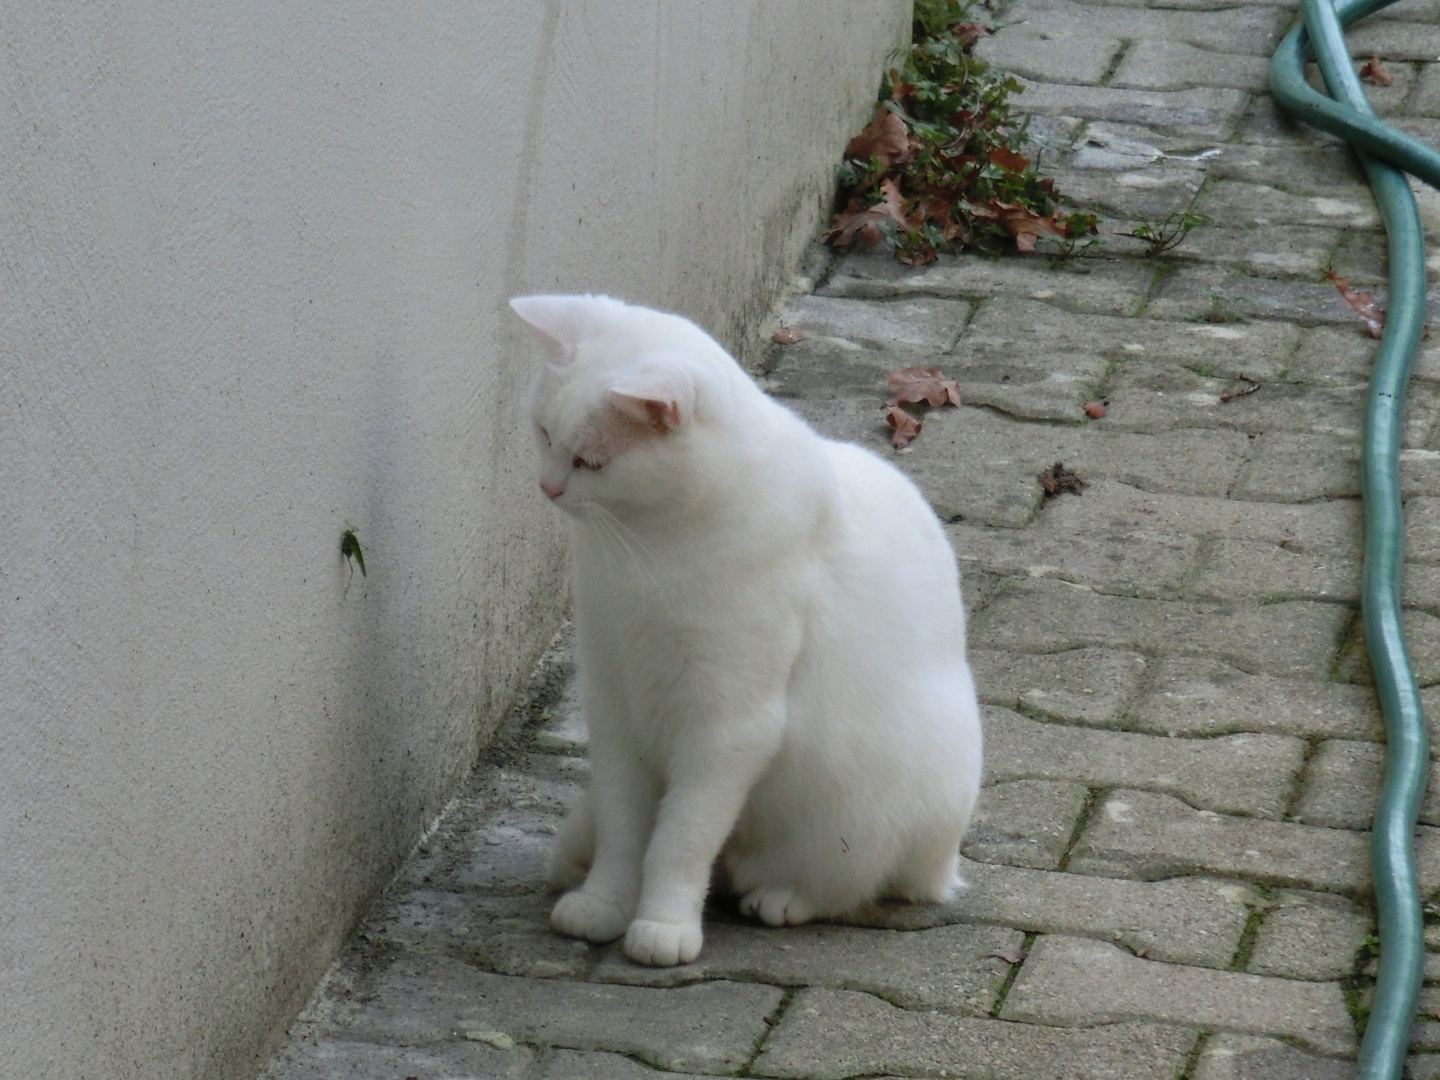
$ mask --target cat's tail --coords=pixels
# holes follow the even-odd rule
[[[547,880],[552,889],[561,890],[573,888],[583,883],[593,862],[596,843],[595,821],[588,791],[583,791],[559,826],[547,869]]]

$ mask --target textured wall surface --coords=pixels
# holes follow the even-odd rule
[[[893,0],[551,0],[550,4],[357,2],[310,5],[249,0],[52,5],[0,2],[0,718],[0,1076],[110,1080],[249,1076],[269,1052],[365,903],[454,790],[556,624],[564,592],[561,531],[530,479],[528,427],[518,406],[535,354],[503,304],[522,290],[599,290],[689,313],[733,346],[753,329],[821,218],[837,153],[868,112],[884,57],[904,33],[909,5]],[[369,575],[352,574],[337,553],[342,528],[362,538]]]

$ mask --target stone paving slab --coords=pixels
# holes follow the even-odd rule
[[[1163,964],[1139,958],[1112,944],[1051,934],[1037,941],[1004,1003],[1001,1018],[1067,1027],[1139,1021],[1197,1024],[1202,1027],[1295,1040],[1307,1048],[1328,1055],[1351,1055],[1357,1046],[1354,1028],[1339,983],[1315,983]]]
[[[951,903],[936,905],[872,904],[846,917],[846,924],[907,931],[974,921],[1014,927],[1032,933],[1057,933],[1111,940],[1157,959],[1222,969],[1232,962],[1253,909],[1265,906],[1257,891],[1247,883],[1199,877],[1182,877],[1153,882],[1100,878],[964,860],[960,869],[968,885]]]
[[[1063,311],[1132,316],[1150,290],[1157,268],[1144,262],[1105,262],[1080,272],[1052,269],[1042,262],[1027,260],[995,260],[973,255],[943,256],[925,267],[908,267],[882,252],[856,252],[840,259],[825,284],[816,290],[819,295],[865,299],[885,299],[921,295],[954,298],[982,299],[989,297],[1027,298],[1052,302]]]
[[[531,1048],[511,1045],[509,1049],[500,1049],[484,1041],[466,1040],[430,1046],[392,1046],[327,1038],[321,1042],[286,1048],[271,1068],[283,1067],[285,1076],[298,1080],[394,1080],[398,1077],[441,1076],[462,1080],[473,1078],[519,1080],[533,1069],[537,1055]]]
[[[1005,927],[956,924],[915,931],[881,930],[819,925],[768,934],[749,923],[714,922],[707,930],[704,951],[696,963],[674,968],[642,968],[612,949],[591,973],[592,980],[662,988],[729,978],[789,987],[808,986],[864,991],[904,1008],[983,1016],[989,1014],[1011,967],[1000,955],[1020,948],[1025,934]]]
[[[983,788],[968,831],[961,845],[961,851],[968,859],[1045,870],[1058,869],[1069,847],[1089,796],[1088,785],[1078,782],[1061,782],[1028,779],[996,784]]]
[[[1204,605],[1103,595],[1086,588],[1041,579],[1011,585],[974,620],[973,639],[979,647],[1046,652],[1096,645],[1113,648],[1142,648],[1219,658],[1274,675],[1319,677],[1329,670],[1352,616],[1350,610],[1340,605],[1297,601],[1255,606]]]
[[[1332,196],[1297,196],[1268,185],[1229,180],[1213,183],[1195,202],[1199,210],[1232,226],[1267,226],[1273,224],[1315,226],[1349,229],[1376,229],[1380,227],[1379,210],[1367,188],[1357,191],[1354,198],[1336,198]]]
[[[1112,221],[1111,234],[1104,242],[1133,255],[1143,255],[1147,248],[1143,240],[1125,234],[1134,230],[1121,223],[1137,223],[1144,220],[1159,220],[1170,214],[1183,212],[1193,201],[1205,179],[1203,170],[1188,164],[1175,164],[1167,158],[1149,165],[1118,174],[1086,168],[1055,169],[1055,179],[1071,199]]]
[[[1319,1057],[1275,1039],[1257,1036],[1222,1033],[1207,1039],[1196,1063],[1192,1080],[1352,1080],[1355,1074],[1354,1062],[1342,1059]]]
[[[633,1054],[661,1068],[702,1073],[730,1073],[748,1062],[785,994],[778,987],[713,982],[667,990],[544,979],[526,979],[482,973],[460,960],[411,954],[396,961],[375,983],[372,996],[357,1005],[341,1032],[352,1039],[382,1043],[424,1046],[493,1033],[516,1043],[536,1043],[565,1048]]]
[[[1245,433],[1213,430],[1179,430],[1152,434],[1098,431],[1095,427],[1038,427],[972,407],[936,409],[926,414],[923,445],[917,440],[911,452],[894,455],[895,463],[915,481],[942,519],[1017,528],[1028,524],[1045,499],[1037,474],[1059,460],[1091,481],[1110,479],[1158,493],[1218,496],[1226,493],[1244,462],[1250,443]],[[881,449],[888,447],[888,433],[879,420],[881,399],[873,398],[796,402],[796,409],[826,435]],[[974,472],[977,461],[984,471]]]
[[[1235,499],[1305,503],[1320,499],[1358,498],[1360,494],[1359,439],[1288,432],[1261,433],[1231,493]],[[1400,481],[1404,499],[1440,493],[1440,454],[1431,449],[1416,447],[1401,450],[1399,461]],[[1401,433],[1415,433],[1415,424],[1406,424]],[[1325,453],[1317,457],[1323,446]]]
[[[1026,779],[1077,780],[1091,787],[1132,787],[1175,795],[1194,807],[1276,820],[1284,814],[1295,778],[1305,761],[1307,745],[1301,739],[1261,735],[1236,735],[1200,740],[1182,740],[1037,722],[1005,709],[988,706],[982,710],[985,738],[985,784]],[[1373,750],[1373,744],[1349,744]]]
[[[1049,82],[1096,85],[1104,78],[1123,48],[1120,39],[1088,36],[1052,38],[1006,35],[980,40],[975,49],[975,55],[987,63],[1023,77]]]
[[[1226,400],[1246,389],[1245,382],[1226,378],[1209,378],[1185,370],[1136,362],[1124,366],[1112,377],[1104,396],[1109,403],[1107,415],[1095,425],[1103,430],[1160,431],[1177,428],[1222,428],[1251,432],[1321,432],[1352,440],[1359,437],[1363,420],[1365,389],[1362,385],[1319,386],[1281,383],[1262,384],[1259,390]],[[1418,383],[1410,389],[1406,439],[1409,444],[1423,443],[1433,427],[1440,399],[1431,384]]]
[[[1319,893],[1276,889],[1266,901],[1267,910],[1253,942],[1246,969],[1252,973],[1290,979],[1333,981],[1348,978],[1356,973],[1361,948],[1373,930],[1373,919],[1368,910],[1345,898]]]
[[[1208,263],[1241,271],[1260,278],[1297,278],[1312,282],[1334,263],[1338,246],[1345,244],[1345,233],[1337,234],[1333,229],[1294,225],[1274,224],[1241,228],[1207,227],[1194,231],[1172,251],[1172,258],[1179,261]],[[1246,371],[1246,375],[1259,379],[1265,378],[1262,374]]]
[[[953,346],[969,321],[975,307],[964,301],[919,296],[882,304],[838,298],[807,295],[793,298],[786,307],[786,324],[813,337],[835,337],[871,348],[892,350],[910,347],[920,351],[943,353]]]
[[[1232,180],[1263,185],[1302,196],[1323,196],[1361,203],[1373,199],[1363,173],[1346,145],[1333,141],[1299,141],[1292,139],[1282,146],[1264,145],[1228,145],[1207,167],[1207,175],[1216,180]]]
[[[1124,545],[1116,545],[1114,537],[1068,537],[1038,530],[993,529],[954,523],[945,527],[961,565],[962,575],[975,569],[1002,575],[1057,579],[1090,586],[1105,592],[1154,598],[1178,597],[1201,546],[1197,538],[1130,532]]]
[[[1291,823],[1231,817],[1192,808],[1169,796],[1130,790],[1112,791],[1093,811],[1067,865],[1074,872],[1152,880],[1195,871],[1359,895],[1369,886],[1368,839],[1363,833]]]
[[[616,1054],[601,1052],[583,1052],[568,1050],[551,1051],[538,1075],[541,1080],[653,1080],[661,1076],[682,1078],[699,1074],[663,1072],[649,1067],[631,1058]]]
[[[1268,86],[1268,61],[1265,57],[1222,53],[1176,41],[1143,39],[1134,42],[1126,52],[1111,81],[1116,87],[1153,90],[1180,90],[1201,87],[1231,88],[1254,91],[1265,90]]]
[[[1310,738],[1343,738],[1375,741],[1383,737],[1383,728],[1374,696],[1367,688],[1320,680],[1288,679],[1250,673],[1221,661],[1166,657],[1158,660],[1148,689],[1127,721],[1132,730],[1179,736],[1194,736],[1244,731],[1268,732]]]
[[[1088,119],[1133,124],[1146,124],[1168,134],[1217,142],[1236,125],[1249,102],[1248,96],[1241,90],[1207,87],[1175,91],[1164,91],[1066,85],[1048,82],[1027,82],[1023,81],[1026,107],[1041,115],[1072,115]]]
[[[1081,498],[1056,498],[1047,503],[1041,525],[1057,534],[1087,535],[1098,531],[1122,536],[1137,529],[1147,532],[1263,542],[1300,550],[1343,554],[1351,557],[1362,540],[1362,516],[1359,502],[1332,501],[1291,505],[1138,490],[1136,486],[1103,480],[1088,486]]]
[[[1356,315],[1331,284],[1246,276],[1241,280],[1227,269],[1194,262],[1176,263],[1174,270],[1165,277],[1149,300],[1145,314],[1168,320],[1193,320],[1225,325],[1260,319],[1282,319],[1308,325],[1326,324],[1344,327],[1352,326]],[[1263,218],[1255,224],[1269,224],[1269,218]]]
[[[1372,821],[1384,772],[1384,747],[1376,743],[1328,740],[1319,745],[1306,763],[1302,794],[1294,807],[1293,820],[1336,828],[1367,829]],[[1440,762],[1431,761],[1429,790],[1420,810],[1420,822],[1440,826]]]
[[[1125,38],[1179,42],[1218,52],[1242,52],[1265,58],[1271,55],[1286,21],[1284,13],[1268,6],[1227,5],[1226,9],[1203,15],[1184,11],[1153,8],[1127,11],[1122,15],[1106,8],[1063,0],[1018,0],[1005,11],[1009,39],[1044,37],[1059,40],[1088,36],[1104,36],[1123,26]]]
[[[1139,653],[1100,649],[1085,648],[1042,655],[973,649],[970,660],[981,702],[1068,722],[1096,726],[1118,726],[1128,703],[1137,695],[1146,671],[1146,659]]]
[[[890,1073],[929,1076],[955,1075],[1000,1080],[1172,1080],[1194,1046],[1195,1032],[1184,1027],[1147,1024],[1120,1024],[1077,1032],[1042,1026],[901,1010],[868,995],[812,989],[799,993],[754,1065],[755,1076],[825,1080]]]
[[[1289,366],[1302,337],[1302,327],[1282,321],[1234,325],[1133,319],[1116,316],[1065,312],[1046,302],[1023,298],[1000,297],[982,303],[953,350],[957,358],[977,357],[1008,362],[1052,363],[1058,354],[1089,353],[1114,361],[1149,359],[1232,377],[1242,372],[1264,379],[1273,379]]]

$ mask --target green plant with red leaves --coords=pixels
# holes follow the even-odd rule
[[[887,239],[902,262],[920,264],[965,246],[1032,251],[1041,239],[1055,238],[1061,257],[1076,255],[1080,239],[1097,233],[1096,218],[1085,213],[1057,216],[1058,200],[1053,179],[1040,176],[1038,165],[1022,153],[1027,125],[1013,120],[1008,99],[1023,88],[1012,76],[994,73],[970,53],[975,42],[989,33],[981,23],[964,20],[973,4],[949,0],[922,0],[916,5],[915,39],[885,76],[875,118],[849,145],[837,171],[839,209],[824,240],[843,249],[858,239],[869,246]]]

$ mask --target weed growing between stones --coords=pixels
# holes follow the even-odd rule
[[[977,0],[915,0],[914,38],[882,80],[880,103],[872,123],[850,142],[838,171],[837,212],[824,239],[835,247],[849,247],[857,238],[870,247],[887,240],[901,262],[918,265],[968,246],[999,252],[1012,245],[1018,251],[1033,251],[1043,239],[1063,261],[1083,253],[1099,230],[1096,215],[1060,212],[1053,178],[1041,177],[1038,164],[1022,154],[1027,122],[1015,120],[1008,99],[1023,89],[1014,77],[993,72],[972,54],[973,44],[989,32],[983,24],[967,19]]]
[[[1182,212],[1174,212],[1157,221],[1142,218],[1132,231],[1119,234],[1144,241],[1147,245],[1145,257],[1156,257],[1178,246],[1193,229],[1211,224],[1211,219],[1206,215],[1197,211],[1187,210]]]

